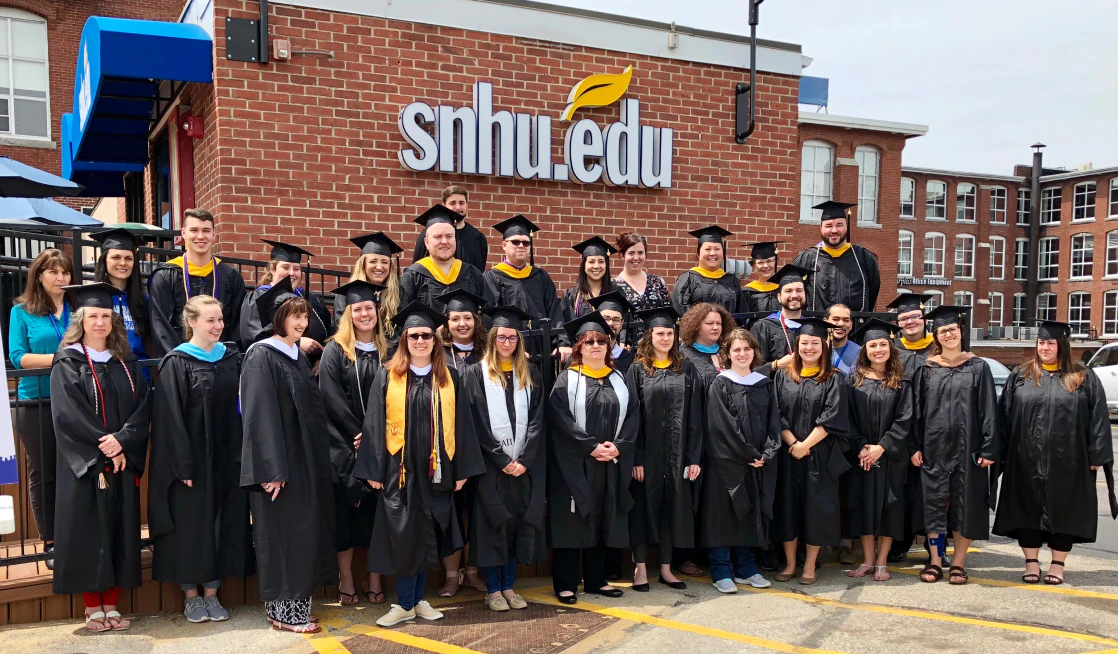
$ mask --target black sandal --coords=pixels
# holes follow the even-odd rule
[[[920,573],[920,581],[927,583],[934,583],[940,581],[943,577],[943,571],[941,566],[928,563]],[[930,574],[933,578],[931,579],[926,579],[925,576]]]
[[[378,605],[386,603],[386,596],[384,591],[365,591],[366,598],[370,604]]]
[[[969,581],[969,577],[962,566],[951,566],[949,569],[949,584],[954,585],[964,585]],[[961,579],[961,582],[956,580]]]
[[[1029,584],[1035,584],[1039,583],[1041,578],[1040,574],[1034,573],[1027,573],[1022,576],[1022,582]],[[1039,568],[1039,559],[1025,559],[1025,564],[1033,563],[1037,563]]]
[[[1044,575],[1044,583],[1047,585],[1060,585],[1064,583],[1064,579],[1062,577],[1058,577],[1050,573]],[[1065,566],[1064,562],[1054,560],[1050,562],[1050,571],[1052,565],[1060,565],[1063,569]]]
[[[346,593],[339,590],[338,592],[340,605],[345,606],[353,606],[359,604],[360,601],[358,592],[350,593]]]

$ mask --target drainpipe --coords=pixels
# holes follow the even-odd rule
[[[1039,286],[1038,275],[1041,202],[1041,187],[1040,180],[1043,169],[1043,155],[1042,151],[1046,146],[1039,142],[1031,146],[1034,150],[1030,183],[1030,206],[1028,240],[1029,244],[1029,259],[1026,278],[1026,307],[1025,324],[1035,324]]]

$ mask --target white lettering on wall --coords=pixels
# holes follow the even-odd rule
[[[412,148],[399,151],[399,159],[402,165],[407,169],[414,172],[423,172],[431,170],[436,165],[439,154],[438,145],[433,136],[426,130],[426,125],[434,123],[435,119],[435,112],[427,103],[417,102],[408,105],[400,114],[399,123],[401,134]]]

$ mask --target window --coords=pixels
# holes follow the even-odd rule
[[[1070,325],[1072,336],[1089,336],[1091,325],[1091,295],[1087,292],[1078,291],[1069,294],[1068,324]]]
[[[924,304],[925,313],[929,312],[933,309],[943,304],[943,292],[938,290],[927,290],[922,293],[926,296]]]
[[[898,276],[903,277],[908,277],[913,275],[913,258],[914,236],[912,232],[905,230],[899,230],[899,237],[898,262]]]
[[[1006,250],[1006,242],[1003,237],[990,237],[989,248],[990,257],[989,262],[989,278],[992,280],[1000,280],[1004,279],[1004,274]]]
[[[970,222],[974,222],[976,218],[976,211],[977,201],[976,188],[974,184],[966,183],[958,183],[957,189],[956,221]]]
[[[1038,276],[1038,281],[1056,281],[1058,277],[1059,261],[1059,241],[1058,237],[1045,237],[1040,239],[1039,244],[1039,253]]]
[[[1062,188],[1049,188],[1042,191],[1041,212],[1041,225],[1054,225],[1059,224],[1062,198]]]
[[[1031,193],[1029,189],[1018,189],[1017,210],[1017,226],[1029,226],[1031,208],[1030,195]]]
[[[915,202],[915,180],[910,178],[902,178],[901,182],[900,205],[900,217],[912,219],[916,217],[914,208]],[[1116,178],[1115,182],[1118,182],[1118,178]]]
[[[1014,277],[1015,281],[1026,281],[1029,261],[1029,240],[1026,238],[1017,238],[1015,244],[1015,262]]]
[[[1118,276],[1118,231],[1112,231],[1106,234],[1106,260],[1105,277]]]
[[[0,8],[0,134],[39,138],[49,138],[49,121],[47,35],[47,24],[43,19],[33,14],[14,9]]]
[[[946,201],[947,183],[939,181],[928,181],[926,189],[926,220],[946,220]]]
[[[975,237],[968,235],[957,235],[955,246],[955,261],[954,276],[957,278],[963,278],[974,279],[974,273]]]
[[[1001,327],[1003,324],[1003,294],[999,292],[990,292],[988,296],[990,305],[989,322],[989,326],[994,327]]]
[[[953,306],[961,306],[974,307],[974,297],[973,293],[966,291],[956,291],[953,295]]]
[[[1013,327],[1022,327],[1026,326],[1025,316],[1026,314],[1026,293],[1015,293],[1013,303]]]
[[[1037,308],[1036,319],[1054,321],[1056,320],[1057,309],[1056,296],[1054,293],[1040,293],[1037,297]]]
[[[990,222],[993,224],[1005,224],[1007,213],[1007,189],[1000,187],[994,187],[990,189]]]
[[[801,163],[801,197],[800,222],[820,222],[821,212],[811,208],[820,203],[831,199],[832,189],[834,153],[832,146],[823,141],[806,141],[803,147]]]
[[[945,245],[945,235],[938,233],[930,232],[925,234],[924,261],[924,276],[935,277],[943,277],[944,273]]]
[[[1109,204],[1108,216],[1111,218],[1118,218],[1118,178],[1115,178],[1110,181]]]
[[[1070,276],[1072,279],[1081,278],[1090,278],[1093,273],[1093,234],[1075,234],[1071,240],[1071,267]]]
[[[1118,290],[1104,292],[1103,323],[1102,330],[1104,336],[1113,337],[1118,335]]]
[[[866,224],[877,224],[878,187],[880,154],[877,149],[869,146],[859,146],[855,152],[855,159],[858,163],[859,171],[858,222]]]
[[[1093,221],[1095,218],[1096,196],[1096,183],[1092,181],[1078,184],[1074,187],[1073,204],[1073,221]]]

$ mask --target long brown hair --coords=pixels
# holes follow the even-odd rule
[[[499,354],[496,347],[496,340],[498,327],[492,327],[487,334],[483,360],[483,367],[490,379],[501,384],[502,388],[507,388],[507,380],[500,365]],[[515,378],[521,382],[521,388],[532,388],[532,381],[530,371],[530,366],[524,344],[524,336],[520,335],[516,347],[512,356],[514,373]]]
[[[404,376],[408,371],[411,360],[407,342],[407,336],[410,329],[403,329],[400,335],[400,343],[388,365],[391,374],[398,377]],[[432,370],[436,383],[441,387],[449,383],[450,379],[444,352],[435,335],[432,345],[431,362]]]
[[[15,299],[15,304],[22,304],[25,311],[29,314],[39,316],[54,315],[55,307],[53,301],[42,284],[41,277],[44,272],[57,268],[71,275],[71,284],[81,282],[73,280],[73,264],[59,249],[51,248],[42,251],[33,261],[30,265],[24,290],[22,294]]]
[[[386,334],[390,334],[393,329],[391,319],[398,311],[400,307],[400,280],[401,274],[400,270],[399,257],[390,255],[390,267],[388,277],[384,284],[385,290],[380,292],[378,303],[378,325],[383,325],[383,329]],[[349,281],[362,281],[371,282],[366,273],[366,266],[367,258],[372,255],[364,254],[358,257]]]
[[[835,369],[832,364],[831,359],[831,350],[828,338],[821,338],[821,352],[819,364],[820,369],[820,373],[813,378],[820,382],[825,382],[835,373]],[[796,334],[795,345],[793,355],[793,363],[787,370],[788,376],[798,383],[802,381],[801,374],[804,364],[800,354],[798,345],[799,339],[803,334]]]
[[[588,339],[590,335],[595,334],[603,336],[607,339],[607,343],[605,351],[605,366],[613,368],[613,361],[609,344],[612,334],[605,334],[595,331],[589,331],[580,336],[572,348],[572,352],[569,365],[573,367],[583,365],[581,350],[582,347]]]
[[[642,337],[638,344],[634,360],[642,366],[647,376],[653,376],[655,369],[652,364],[656,359],[656,353],[652,343],[652,332],[656,327],[647,327]],[[679,338],[674,338],[668,357],[671,362],[668,369],[674,372],[679,373],[683,371],[683,357],[679,348]]]
[[[1070,393],[1074,393],[1086,380],[1087,372],[1085,368],[1072,360],[1070,343],[1066,336],[1057,339],[1058,355],[1057,361],[1058,369],[1056,374],[1060,377],[1063,387]],[[1023,378],[1033,381],[1039,386],[1045,371],[1039,354],[1034,347],[1033,357],[1018,367],[1018,371]]]
[[[709,313],[718,313],[722,322],[722,331],[718,342],[720,347],[728,335],[737,325],[730,313],[723,307],[714,303],[704,302],[691,307],[680,320],[680,342],[690,345],[694,343],[699,330],[703,322]]]
[[[134,328],[137,334],[142,337],[147,336],[150,324],[147,305],[147,297],[144,279],[141,272],[141,263],[138,251],[133,251],[133,267],[129,278],[126,284],[129,311],[133,319]],[[94,282],[112,283],[107,268],[107,257],[110,250],[102,249],[94,267]]]
[[[478,313],[473,313],[474,323],[474,329],[471,338],[471,342],[477,355],[480,356],[487,352],[488,342],[487,334],[484,328],[484,323],[482,318]],[[453,348],[453,338],[449,330],[449,323],[439,326],[436,333],[442,345],[449,348]]]
[[[753,358],[750,364],[750,372],[765,363],[763,353],[759,342],[756,338],[749,330],[739,327],[732,330],[721,347],[719,353],[719,360],[723,365],[724,370],[731,367],[730,351],[734,340],[742,340],[746,342],[753,351]]]
[[[900,361],[900,355],[892,339],[883,339],[888,341],[890,352],[889,358],[886,363],[885,375],[881,382],[890,389],[899,389],[904,378],[904,369]],[[860,387],[865,379],[866,372],[872,369],[872,365],[869,359],[866,347],[863,345],[859,352],[852,382],[853,387]]]
[[[336,334],[330,340],[337,342],[348,359],[352,362],[356,361],[356,330],[353,322],[351,305],[347,305],[338,322]],[[377,323],[373,330],[372,341],[381,357],[386,356],[388,347],[383,325],[381,322],[378,307],[377,318]]]
[[[122,317],[114,311],[111,320],[111,329],[106,339],[106,346],[113,356],[122,362],[132,353]],[[86,308],[82,307],[75,311],[61,341],[60,349],[83,341],[85,335],[83,321],[85,316]]]

